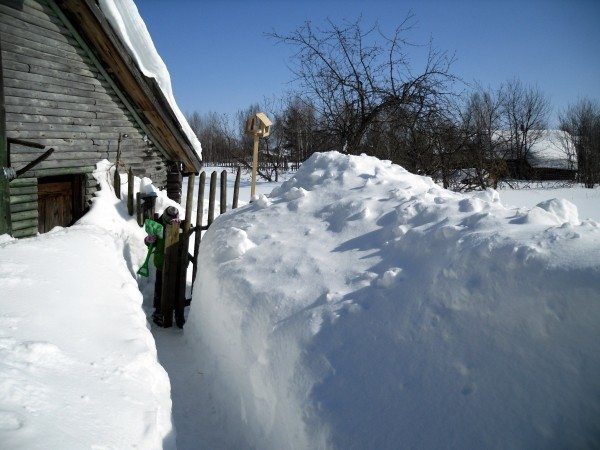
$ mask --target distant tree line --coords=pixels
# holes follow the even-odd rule
[[[292,68],[299,89],[285,98],[252,105],[238,112],[234,118],[212,112],[205,114],[193,113],[187,118],[202,143],[204,161],[208,163],[241,164],[250,167],[252,140],[243,134],[246,119],[260,110],[266,111],[274,123],[270,137],[261,141],[260,174],[265,179],[276,180],[283,169],[295,168],[315,151],[337,150],[347,154],[369,154],[401,165],[411,172],[431,176],[448,188],[467,189],[493,187],[510,172],[506,161],[526,161],[547,127],[550,105],[547,96],[536,87],[512,78],[496,88],[475,87],[466,92],[457,93],[457,85],[464,85],[449,71],[454,58],[430,46],[417,48],[423,51],[421,68],[415,68],[408,55],[416,48],[403,37],[412,26],[413,17],[409,15],[391,35],[384,35],[377,26],[365,28],[361,20],[340,25],[329,21],[325,29],[315,29],[309,22],[287,35],[271,34],[274,39],[295,49]],[[572,144],[563,141],[564,157],[574,168],[577,160],[579,180],[591,188],[600,182],[600,108],[597,102],[583,99],[560,114],[560,129],[573,136]],[[511,174],[527,178],[528,174],[517,167]]]

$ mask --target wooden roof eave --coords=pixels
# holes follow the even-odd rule
[[[147,77],[143,74],[108,22],[97,4],[91,0],[55,0],[60,9],[94,51],[108,74],[133,104],[136,114],[140,115],[144,125],[148,128],[151,139],[158,140],[157,144],[167,153],[167,157],[183,162],[185,172],[198,172],[202,163],[182,129],[166,98],[155,79]]]

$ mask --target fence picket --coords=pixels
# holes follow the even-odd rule
[[[211,174],[210,184],[209,199],[208,222],[208,226],[210,226],[214,220],[215,199],[216,195],[217,172],[213,171]]]
[[[226,212],[227,206],[227,171],[223,170],[221,173],[220,196],[220,214],[224,214]]]
[[[205,189],[205,184],[206,174],[204,171],[200,173],[199,183],[198,200],[197,205],[196,224],[197,230],[195,235],[194,250],[193,259],[194,265],[193,264],[192,284],[195,280],[198,269],[199,262],[198,255],[201,239],[203,216],[204,195]]]
[[[165,226],[165,245],[163,269],[162,274],[163,278],[161,296],[161,313],[163,317],[163,327],[168,328],[172,326],[173,322],[173,314],[176,297],[178,292],[177,285],[177,273],[179,249],[179,231],[180,227],[179,223],[175,222]]]
[[[127,202],[128,212],[129,216],[133,216],[134,210],[134,177],[131,167],[128,171],[128,193]]]
[[[239,166],[238,165],[237,169],[235,181],[234,186],[233,198],[232,205],[232,209],[236,209],[238,207],[239,195],[240,184],[241,174],[241,167]]]
[[[136,219],[139,226],[143,226],[142,206],[141,199],[141,192],[137,192],[136,195]]]

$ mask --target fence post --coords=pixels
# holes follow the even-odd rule
[[[208,226],[210,226],[214,220],[214,216],[215,200],[216,192],[217,172],[213,171],[211,174],[210,184],[209,199],[208,222]]]
[[[199,247],[201,240],[201,236],[202,230],[201,230],[203,219],[203,210],[204,200],[205,184],[206,174],[204,171],[200,173],[199,183],[198,200],[197,205],[196,226],[198,229],[195,235],[194,249],[193,260],[194,264],[193,266],[192,285],[195,280],[198,269],[198,263],[199,261],[198,257]]]
[[[134,178],[133,173],[131,167],[128,171],[128,196],[127,200],[128,212],[129,216],[132,216],[134,212],[134,204],[133,200],[134,196]]]
[[[188,233],[191,227],[191,217],[193,205],[193,194],[194,190],[195,174],[191,173],[188,177],[188,186],[186,198],[186,204],[185,219],[182,226],[183,232],[181,236],[180,241],[178,272],[178,294],[175,301],[175,315],[176,323],[179,328],[183,328],[185,322],[184,315],[187,274],[187,269],[189,262],[188,253],[189,255],[189,238]]]
[[[256,179],[258,166],[259,146],[259,135],[254,133],[253,150],[252,175],[251,188],[250,201],[253,201],[256,194]]]
[[[172,326],[173,322],[173,314],[175,302],[175,298],[178,292],[177,285],[178,261],[179,251],[179,223],[175,222],[165,226],[165,247],[163,269],[162,273],[163,279],[161,295],[161,313],[163,317],[163,327],[167,328]]]
[[[220,214],[224,214],[226,212],[227,206],[227,172],[228,171],[224,170],[221,172],[220,195]]]
[[[191,224],[191,218],[193,203],[193,198],[195,178],[195,174],[191,173],[188,177],[188,186],[186,198],[185,222],[184,227],[185,232],[189,231]]]
[[[240,182],[241,174],[241,167],[239,166],[238,165],[237,169],[235,181],[234,186],[233,198],[232,205],[232,209],[236,209],[238,207],[239,195]]]
[[[115,165],[115,170],[113,180],[113,185],[116,197],[120,200],[121,198],[121,182],[120,175],[118,171],[118,167],[119,166]]]
[[[143,220],[141,198],[141,192],[137,192],[136,195],[136,216],[137,222],[139,226],[143,226]]]

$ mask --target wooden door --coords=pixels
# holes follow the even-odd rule
[[[40,178],[38,181],[38,231],[43,234],[56,226],[66,227],[71,225],[82,216],[83,212],[81,195],[82,191],[81,176],[62,176],[60,177],[54,177]]]

